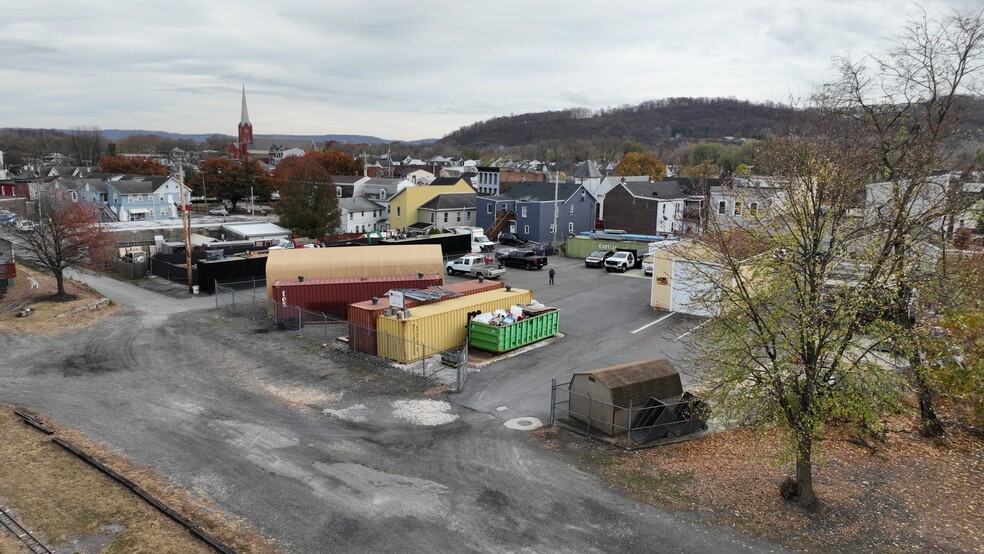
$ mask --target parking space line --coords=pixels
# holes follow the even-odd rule
[[[649,323],[631,332],[631,334],[634,334],[645,329],[662,321],[670,317],[676,313],[672,312],[659,319]]]

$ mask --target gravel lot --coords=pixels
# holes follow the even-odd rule
[[[26,405],[123,453],[135,462],[153,467],[161,476],[208,499],[229,513],[244,517],[287,552],[369,551],[530,552],[774,551],[776,546],[631,501],[575,467],[567,455],[544,448],[531,432],[507,428],[498,416],[451,403],[428,382],[381,364],[373,358],[330,347],[292,333],[273,330],[270,322],[202,307],[207,301],[166,304],[159,295],[124,284],[100,282],[97,289],[132,302],[144,295],[140,310],[130,307],[88,329],[44,339],[1,333],[0,401]]]

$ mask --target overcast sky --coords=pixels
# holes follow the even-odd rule
[[[175,0],[165,2],[90,0],[7,2],[0,11],[0,127],[63,128],[82,126],[235,135],[243,83],[255,134],[362,134],[400,140],[438,138],[464,125],[496,116],[574,107],[599,108],[676,96],[705,96],[783,102],[806,94],[830,74],[832,56],[884,50],[918,8],[904,0],[640,0],[631,2],[498,0],[491,2],[427,0],[406,1],[282,0],[276,2]],[[919,5],[944,11],[969,4],[958,0],[923,0]]]

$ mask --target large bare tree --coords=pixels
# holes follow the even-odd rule
[[[910,365],[924,418],[933,410],[920,369],[923,360],[918,348],[900,348],[914,341],[912,309],[914,292],[931,277],[946,228],[941,222],[954,207],[951,180],[940,180],[936,171],[945,167],[947,150],[958,137],[960,96],[978,82],[984,49],[982,12],[936,16],[924,13],[898,39],[889,54],[860,61],[840,60],[841,78],[816,96],[809,107],[806,127],[764,142],[756,160],[757,169],[772,174],[781,191],[779,200],[729,229],[711,229],[697,271],[716,284],[712,302],[720,314],[700,330],[711,393],[722,412],[777,423],[786,430],[797,471],[783,490],[805,507],[815,505],[813,452],[825,423],[835,418],[855,421],[868,428],[878,425],[878,416],[895,407],[906,382],[899,367]],[[876,352],[884,345],[894,345],[895,353]]]
[[[106,149],[107,144],[100,128],[92,126],[78,126],[71,129],[65,142],[70,150],[70,155],[77,160],[80,165],[87,166],[96,166]]]

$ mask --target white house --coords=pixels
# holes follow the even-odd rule
[[[385,229],[388,218],[386,206],[362,197],[348,197],[337,199],[340,212],[340,222],[337,232],[342,233],[365,233],[371,231]]]

